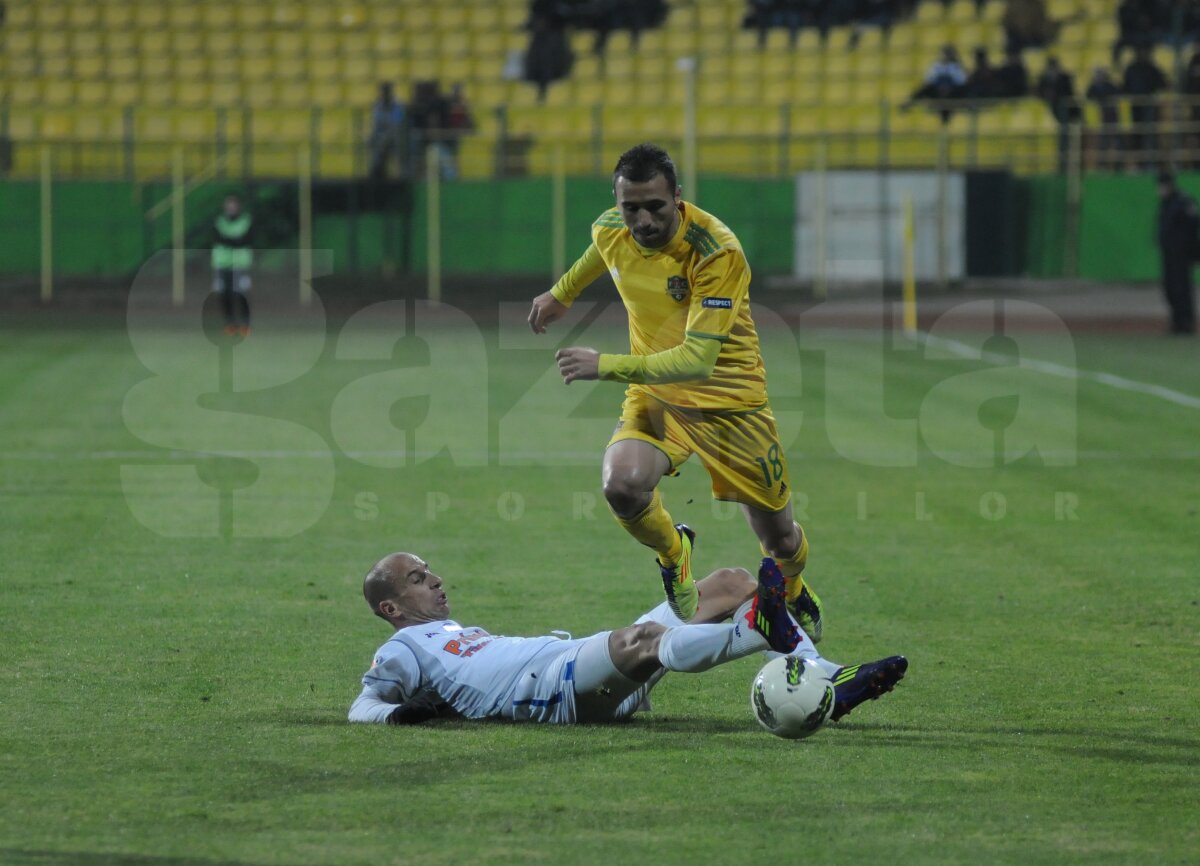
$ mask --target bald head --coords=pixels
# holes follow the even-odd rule
[[[448,598],[442,588],[442,580],[430,570],[428,564],[418,556],[402,551],[385,556],[369,570],[363,581],[363,595],[372,612],[399,628],[419,622],[426,622],[446,618],[449,614]]]

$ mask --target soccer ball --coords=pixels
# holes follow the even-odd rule
[[[771,733],[784,738],[797,739],[808,737],[817,731],[830,717],[834,708],[835,694],[832,682],[814,661],[794,656],[785,656],[773,659],[762,668],[754,678],[751,690],[751,707],[759,723]]]

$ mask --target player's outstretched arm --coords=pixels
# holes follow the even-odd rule
[[[683,343],[664,351],[646,356],[601,354],[592,348],[570,347],[556,352],[556,360],[565,383],[569,384],[574,381],[600,379],[627,383],[650,384],[705,380],[712,376],[721,348],[720,341],[712,338],[688,335]]]
[[[591,244],[584,253],[551,290],[535,297],[528,319],[530,326],[534,333],[544,333],[547,325],[563,317],[571,305],[583,290],[605,272],[606,268],[602,257],[595,245]]]

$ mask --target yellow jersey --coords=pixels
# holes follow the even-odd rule
[[[683,201],[679,228],[670,242],[660,249],[644,248],[635,241],[616,207],[605,212],[592,224],[592,244],[613,279],[628,314],[631,354],[645,356],[673,349],[688,336],[718,340],[722,345],[712,374],[708,379],[661,384],[630,384],[627,394],[645,393],[665,403],[682,408],[725,411],[744,411],[759,408],[767,402],[766,377],[749,302],[750,267],[735,234],[715,217],[692,204]],[[569,305],[586,285],[599,276],[599,269],[587,266],[594,253],[590,249],[575,267],[552,291],[559,300]]]

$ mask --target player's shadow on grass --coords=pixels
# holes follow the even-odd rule
[[[216,860],[182,857],[94,852],[69,851],[65,852],[54,851],[0,848],[0,861],[7,866],[264,866],[250,861]]]
[[[922,748],[1009,749],[1015,746],[1074,757],[1097,758],[1123,763],[1200,766],[1200,739],[1146,734],[1126,735],[1086,729],[1040,728],[1032,726],[1006,726],[959,728],[939,732],[912,726],[850,721],[835,727],[855,736],[830,740],[838,745],[861,747],[865,744]],[[1162,750],[1180,750],[1184,755],[1163,754]],[[1095,740],[1103,741],[1101,745],[1085,744]],[[1070,742],[1059,742],[1056,738],[1069,738]]]

